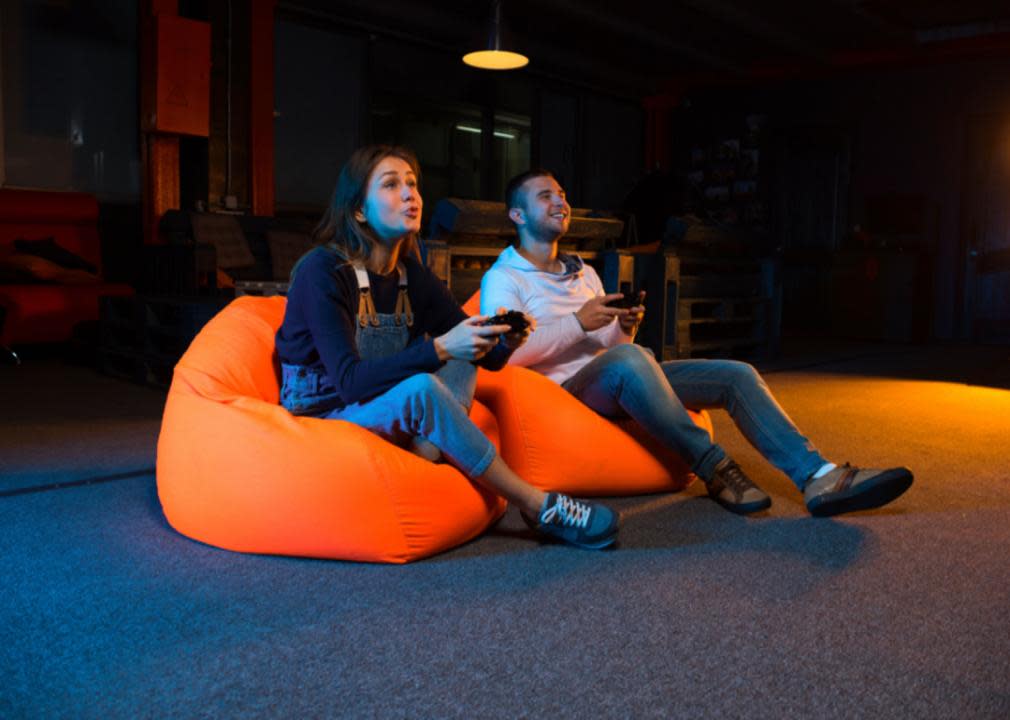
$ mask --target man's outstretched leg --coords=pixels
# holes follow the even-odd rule
[[[858,469],[847,465],[839,467],[823,458],[777,403],[763,379],[750,364],[727,360],[679,360],[662,363],[662,370],[675,394],[690,408],[725,408],[744,436],[770,462],[789,476],[804,494],[806,504],[811,514],[823,516],[874,508],[891,502],[906,491],[913,481],[912,473],[907,468],[875,469]]]
[[[709,433],[695,424],[665,378],[662,371],[650,352],[636,345],[626,344],[616,346],[598,356],[563,383],[563,387],[593,410],[606,417],[631,417],[651,435],[685,459],[691,468],[705,483],[711,497],[729,510],[742,515],[766,509],[772,504],[769,496],[751,482],[739,467],[719,445],[712,443]]]

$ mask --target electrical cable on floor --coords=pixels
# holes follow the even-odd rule
[[[71,481],[60,482],[37,486],[0,491],[0,498],[69,488],[85,486],[151,475],[155,475],[155,467],[108,475]]]

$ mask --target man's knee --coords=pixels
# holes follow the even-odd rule
[[[650,350],[641,346],[631,343],[627,343],[613,347],[607,351],[607,355],[608,359],[625,366],[638,370],[646,366],[653,366],[657,364],[654,356]]]
[[[719,364],[728,384],[735,386],[745,386],[763,383],[763,380],[757,370],[751,365],[745,362],[733,360],[712,360]]]

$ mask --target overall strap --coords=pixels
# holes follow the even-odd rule
[[[399,288],[395,310],[394,320],[397,325],[401,325],[401,317],[404,319],[408,327],[412,326],[414,318],[410,301],[407,292],[407,275],[405,267],[402,263],[398,263],[397,268],[399,276]]]
[[[379,326],[379,320],[370,291],[370,286],[367,272],[362,265],[356,264],[352,266],[356,276],[359,289],[358,322],[360,327],[365,327],[369,324],[375,326]]]

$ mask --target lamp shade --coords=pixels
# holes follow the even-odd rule
[[[468,53],[462,57],[464,63],[481,69],[498,70],[504,70],[517,69],[527,65],[529,61],[527,57],[521,54],[505,50],[482,50]]]
[[[462,59],[465,64],[481,69],[496,70],[508,70],[520,68],[528,64],[529,60],[525,55],[503,47],[503,31],[501,19],[501,0],[494,0],[486,42],[483,48],[465,54]]]

